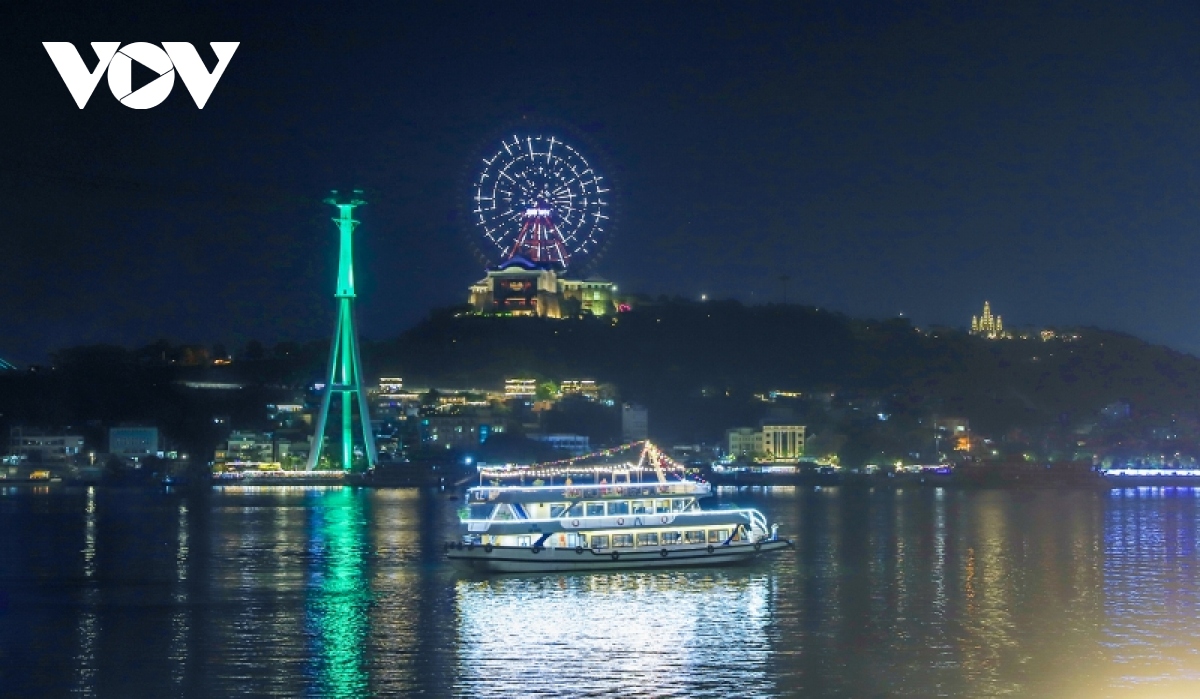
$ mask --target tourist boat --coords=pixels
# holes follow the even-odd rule
[[[447,558],[477,572],[523,572],[586,571],[742,564],[793,545],[777,535],[777,525],[769,526],[764,516],[755,509],[700,509],[699,500],[712,494],[710,484],[688,478],[682,466],[665,456],[650,442],[641,442],[591,455],[528,467],[479,467],[480,485],[469,489],[461,519],[462,539],[445,544]],[[641,447],[637,463],[611,463],[611,458]],[[587,465],[597,457],[610,459],[609,463]]]

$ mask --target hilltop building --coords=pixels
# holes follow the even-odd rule
[[[528,378],[506,378],[505,383],[504,397],[506,400],[517,399],[530,399],[536,396],[537,388],[537,383],[536,379]]]
[[[646,407],[636,404],[625,403],[622,407],[621,418],[622,438],[623,442],[629,442],[648,439],[648,411]]]
[[[596,277],[577,279],[567,277],[564,270],[550,262],[534,262],[520,255],[515,255],[498,265],[487,268],[485,278],[470,286],[469,301],[476,313],[561,318],[587,313],[597,316],[612,315],[616,309],[613,299],[614,285],[609,281]]]
[[[1005,339],[1012,336],[1004,330],[1001,316],[992,314],[989,302],[985,301],[981,316],[972,316],[970,334],[988,339]]]

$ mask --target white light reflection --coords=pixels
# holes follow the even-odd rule
[[[1164,688],[1174,683],[1185,682],[1192,688],[1188,696],[1196,696],[1195,688],[1200,681],[1200,666],[1195,650],[1200,642],[1196,621],[1200,603],[1200,590],[1195,583],[1200,576],[1197,554],[1200,550],[1199,519],[1194,493],[1187,489],[1137,487],[1112,492],[1105,519],[1103,569],[1104,608],[1102,638],[1107,658],[1102,670],[1110,687],[1120,688],[1131,696],[1177,696]]]
[[[460,580],[456,586],[459,660],[457,694],[472,696],[522,696],[560,694],[566,687],[573,694],[618,694],[622,696],[728,696],[731,690],[744,697],[778,693],[767,673],[772,650],[767,639],[769,584],[765,575],[723,576],[700,573],[667,572],[659,574],[572,576],[541,578],[503,578],[484,581]]]
[[[182,687],[185,678],[187,657],[187,642],[190,630],[189,610],[187,588],[187,567],[189,551],[188,540],[188,510],[186,502],[182,501],[178,505],[177,526],[176,573],[173,585],[172,599],[174,610],[171,617],[171,637],[168,652],[168,660],[171,664],[171,682],[177,689]]]
[[[84,511],[84,525],[83,572],[85,580],[80,613],[77,627],[78,649],[75,661],[75,686],[73,694],[88,697],[96,696],[96,681],[97,673],[96,646],[99,630],[99,623],[96,611],[99,601],[99,591],[96,585],[96,492],[94,486],[87,487]]]

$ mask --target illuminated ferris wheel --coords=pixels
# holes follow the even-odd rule
[[[473,209],[476,239],[485,257],[494,263],[519,255],[533,262],[550,264],[563,268],[581,266],[585,260],[597,253],[605,241],[609,214],[608,190],[604,181],[579,151],[553,136],[513,135],[504,141],[496,151],[486,158],[474,184]]]

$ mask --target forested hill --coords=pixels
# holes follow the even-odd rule
[[[523,376],[553,380],[588,378],[616,385],[622,400],[644,404],[650,409],[651,435],[662,440],[718,440],[730,426],[752,426],[763,418],[797,420],[818,434],[866,451],[858,456],[927,452],[932,417],[967,417],[974,433],[1002,440],[1008,452],[1057,454],[1073,459],[1071,452],[1149,454],[1187,452],[1200,457],[1200,359],[1118,333],[1083,327],[1050,339],[983,340],[952,329],[916,329],[904,320],[866,321],[798,305],[744,306],[736,302],[668,302],[643,305],[615,317],[560,320],[482,317],[456,309],[440,310],[392,340],[362,344],[368,379],[397,374],[411,387],[498,388],[505,377]],[[105,346],[68,348],[56,354],[53,370],[0,373],[0,429],[13,425],[96,425],[97,440],[103,425],[153,421],[197,453],[215,443],[214,414],[250,429],[262,421],[266,403],[295,401],[300,388],[321,380],[328,353],[328,342],[283,343],[267,349],[254,342],[235,354],[231,365],[213,366],[195,346],[173,348],[164,341],[136,350]],[[180,380],[238,381],[243,391],[188,390]],[[804,393],[805,399],[767,403],[754,397],[775,390]]]
[[[1195,412],[1200,390],[1200,359],[1120,333],[1085,328],[1045,341],[1033,332],[1034,339],[985,340],[951,329],[916,329],[906,320],[860,321],[836,313],[794,305],[745,306],[733,301],[699,303],[676,301],[644,306],[616,317],[566,320],[482,317],[448,310],[434,314],[393,341],[373,344],[368,365],[420,381],[457,385],[495,385],[502,377],[524,375],[551,379],[590,378],[617,384],[623,399],[648,404],[659,420],[668,418],[675,406],[705,398],[743,398],[774,389],[882,399],[888,411],[963,416],[988,433],[1094,420],[1105,405],[1127,402],[1142,418]]]

